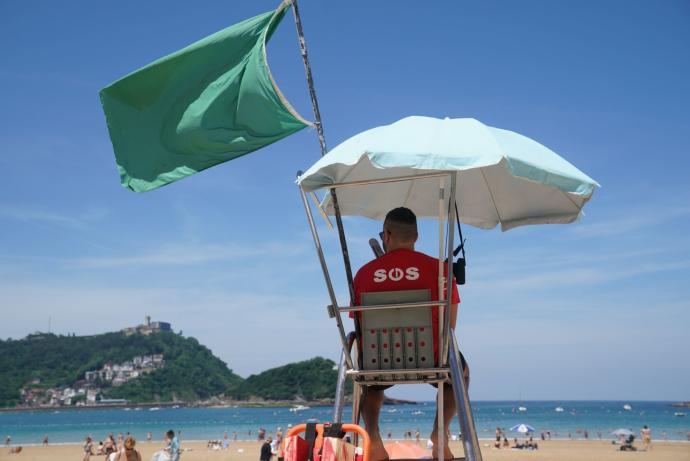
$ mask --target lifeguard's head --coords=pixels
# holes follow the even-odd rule
[[[418,236],[416,215],[410,209],[403,207],[398,207],[388,212],[385,218],[383,226],[383,230],[380,235],[384,246],[384,251],[389,252],[400,248],[414,250],[414,246]]]

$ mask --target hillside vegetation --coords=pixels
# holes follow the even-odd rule
[[[244,379],[236,374],[221,360],[195,339],[168,332],[160,332],[146,336],[141,334],[126,335],[119,332],[90,336],[60,336],[52,334],[31,335],[24,339],[0,341],[0,407],[16,406],[21,402],[20,389],[62,389],[83,381],[85,372],[100,369],[107,363],[115,364],[131,361],[134,357],[155,354],[163,354],[165,365],[116,387],[106,385],[102,387],[102,398],[123,398],[133,402],[163,402],[176,401],[195,402],[215,397],[238,400],[316,400],[334,397],[337,377],[334,362],[320,357],[271,369]]]

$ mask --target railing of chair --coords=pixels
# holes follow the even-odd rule
[[[412,308],[427,307],[442,306],[446,304],[446,301],[428,301],[418,302],[402,303],[390,304],[372,305],[360,306],[338,307],[338,311],[343,313],[348,312],[354,312],[368,310],[382,310],[389,309]]]

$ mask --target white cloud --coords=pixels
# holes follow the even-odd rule
[[[45,224],[57,226],[71,229],[84,230],[91,224],[99,220],[107,214],[107,210],[96,210],[75,216],[38,209],[32,209],[4,206],[0,206],[0,219],[4,219],[25,222]]]
[[[153,266],[173,266],[196,265],[214,262],[239,260],[254,257],[263,257],[273,255],[287,256],[291,257],[303,253],[304,247],[277,243],[268,243],[266,244],[243,245],[231,244],[195,244],[191,245],[177,244],[168,246],[139,255],[134,255],[110,257],[106,256],[77,258],[66,263],[64,267],[73,268],[129,268]]]
[[[625,235],[640,231],[643,229],[660,225],[672,221],[690,216],[690,207],[686,206],[664,207],[650,207],[643,208],[633,208],[624,213],[618,212],[607,219],[594,222],[584,222],[579,225],[572,228],[572,234],[577,237],[590,238],[613,237],[620,235]]]

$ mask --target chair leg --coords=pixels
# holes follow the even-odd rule
[[[458,416],[462,433],[462,441],[465,454],[466,461],[483,461],[474,423],[471,407],[463,374],[458,345],[454,335],[451,331],[451,347],[449,353],[449,363]]]
[[[446,433],[444,409],[444,383],[438,383],[437,404],[437,441],[438,445],[437,450],[439,461],[444,461],[445,456]]]
[[[346,362],[346,352],[343,350],[339,364],[335,398],[334,407],[334,414],[333,421],[337,423],[342,423],[345,392],[347,363]]]
[[[361,410],[360,408],[361,404],[361,399],[362,389],[360,384],[356,382],[353,382],[352,411],[352,423],[358,426],[360,422]],[[354,432],[352,441],[355,446],[359,445],[358,444],[358,434]]]

